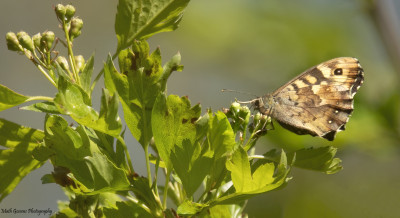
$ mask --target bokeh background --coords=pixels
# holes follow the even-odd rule
[[[249,92],[259,96],[272,91],[310,67],[335,57],[349,56],[358,58],[365,71],[365,82],[355,97],[355,110],[345,131],[338,134],[333,142],[307,136],[298,136],[275,125],[276,130],[270,132],[257,144],[257,153],[262,153],[273,146],[292,150],[306,147],[331,145],[339,148],[338,155],[343,161],[343,171],[333,175],[299,169],[292,170],[293,178],[285,188],[264,194],[249,200],[246,210],[250,217],[400,217],[400,52],[400,1],[390,0],[294,0],[290,1],[270,0],[266,1],[248,0],[202,0],[190,2],[179,28],[173,32],[159,34],[149,40],[152,50],[159,45],[165,62],[177,52],[181,52],[184,71],[173,73],[168,84],[168,94],[187,95],[193,104],[201,103],[203,110],[210,107],[214,110],[229,106],[234,99],[249,100],[254,96],[235,93],[220,93],[221,89],[226,88]],[[97,0],[78,1],[74,0],[64,1],[1,0],[0,5],[0,43],[0,83],[22,94],[53,96],[57,91],[25,57],[7,50],[4,36],[9,31],[17,32],[23,30],[31,35],[48,30],[54,31],[58,36],[62,36],[52,7],[58,3],[72,3],[77,9],[77,15],[84,20],[83,34],[75,40],[75,54],[82,54],[86,59],[95,51],[95,73],[99,72],[107,55],[115,53],[116,39],[114,32],[114,23],[117,1]],[[43,167],[29,174],[1,204],[0,208],[28,208],[57,210],[57,200],[67,200],[59,187],[53,184],[41,185],[40,177],[52,171],[50,163]],[[43,129],[43,114],[13,108],[0,113],[0,117],[31,127]],[[136,141],[126,134],[135,169],[141,174],[145,174],[144,153]],[[94,105],[98,108],[102,82],[100,82],[94,96]],[[0,214],[0,217],[19,217],[20,215]]]

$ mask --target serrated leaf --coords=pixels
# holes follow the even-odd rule
[[[293,166],[305,169],[314,170],[326,173],[327,174],[332,174],[336,173],[342,169],[341,162],[340,158],[335,158],[336,152],[337,152],[337,148],[330,146],[324,146],[326,147],[312,148],[307,148],[298,150],[287,154],[289,164]],[[278,162],[281,155],[277,150],[273,149],[264,154],[264,157],[269,160],[276,162]]]
[[[28,98],[28,97],[15,92],[7,87],[0,84],[0,111],[2,111],[12,107],[16,106],[25,102]]]
[[[218,158],[224,156],[233,151],[236,144],[235,140],[235,136],[228,119],[224,113],[218,110],[215,115],[210,122],[208,137],[209,142],[211,149],[214,153],[215,157]]]
[[[196,136],[195,125],[189,120],[193,119],[197,120],[201,108],[197,106],[197,107],[190,110],[190,103],[186,97],[180,98],[178,96],[172,95],[168,96],[168,98],[162,93],[157,99],[154,106],[152,114],[153,118],[151,123],[153,127],[155,144],[161,158],[164,162],[169,170],[172,168],[171,153],[175,151],[175,147],[178,146],[182,147],[183,140],[189,140],[189,144],[194,143]]]
[[[227,160],[227,155],[233,152],[236,145],[234,133],[225,114],[221,112],[217,112],[213,117],[210,112],[206,119],[209,119],[207,128],[203,127],[203,130],[200,127],[197,131],[204,131],[205,128],[207,131],[207,138],[205,143],[209,148],[209,155],[213,157],[213,162],[212,166],[209,170],[209,177],[206,186],[206,190],[211,190],[215,188],[220,186],[227,174],[225,163]]]
[[[32,156],[32,151],[44,137],[44,133],[42,131],[26,127],[21,126],[12,122],[0,119],[0,144],[10,149],[0,149],[0,201],[13,191],[14,189],[23,178],[32,171],[42,166],[45,162],[35,160]]]
[[[236,192],[249,192],[260,189],[265,186],[273,182],[274,181],[273,174],[274,176],[275,167],[273,163],[266,163],[258,167],[253,173],[251,172],[250,163],[246,152],[240,146],[233,155],[231,159],[226,162],[227,169],[231,172],[231,176]]]
[[[122,125],[118,115],[118,105],[117,96],[109,96],[107,91],[103,90],[100,113],[99,115],[91,106],[90,99],[86,92],[76,85],[69,82],[62,77],[60,77],[58,87],[60,92],[55,96],[54,102],[60,112],[71,116],[78,123],[96,130],[113,136],[118,137],[122,129]]]
[[[41,144],[37,146],[36,146],[32,152],[32,156],[37,160],[40,161],[45,161],[50,158],[50,156],[54,155],[54,152],[49,148],[42,144]]]
[[[336,152],[337,152],[337,148],[330,146],[315,148],[303,149],[296,151],[296,157],[293,165],[301,168],[315,170],[323,172],[327,174],[332,174],[336,173],[341,170],[342,170],[341,161],[339,158],[335,158]]]
[[[94,193],[99,192],[104,192],[117,191],[128,190],[130,184],[127,178],[124,170],[116,166],[104,155],[96,152],[91,156],[85,157],[85,160],[90,172],[94,182]]]
[[[152,136],[151,124],[151,112],[156,98],[160,92],[160,85],[157,83],[162,73],[160,50],[158,49],[149,56],[148,52],[149,50],[147,42],[143,41],[134,41],[133,50],[128,49],[121,52],[119,56],[119,63],[122,74],[117,72],[112,62],[110,56],[104,68],[105,72],[105,84],[111,93],[117,92],[120,98],[121,103],[123,107],[124,115],[125,120],[133,136],[139,141],[142,146],[147,146],[149,143]]]
[[[90,96],[91,96],[91,79],[94,66],[94,54],[92,54],[92,55],[86,63],[84,68],[80,74],[80,78],[81,86],[86,93]]]
[[[150,187],[149,186],[149,182],[147,178],[141,177],[135,177],[133,180],[132,188],[131,189],[135,195],[139,200],[144,202],[144,203],[149,209],[155,218],[161,216],[162,212],[161,202],[155,198],[154,193]]]
[[[93,152],[100,152],[96,145],[90,143],[89,139],[84,130],[80,127],[81,131],[77,131],[70,127],[67,122],[62,117],[55,115],[47,115],[45,123],[45,145],[55,152],[51,159],[54,166],[61,166],[70,170],[79,182],[80,182],[90,189],[94,188],[93,179],[85,162],[84,157],[92,155]]]
[[[236,192],[219,198],[209,204],[211,205],[226,204],[230,204],[237,203],[250,198],[256,195],[270,191],[279,187],[286,182],[286,177],[290,169],[283,169],[283,166],[286,166],[286,160],[284,152],[280,153],[282,154],[281,161],[276,169],[273,163],[265,163],[257,167],[253,173],[251,171],[250,163],[248,159],[247,154],[240,146],[233,155],[231,160],[226,163],[227,169],[231,172],[231,176]],[[275,172],[277,168],[277,172]]]
[[[21,107],[20,109],[24,110],[28,110],[38,112],[48,113],[55,114],[60,114],[59,110],[53,102],[40,102],[38,103],[32,104],[28,106]]]
[[[148,211],[144,210],[140,205],[135,203],[131,201],[118,201],[120,202],[116,202],[116,208],[106,207],[103,210],[105,217],[126,218],[124,217],[140,217],[149,218],[153,217]]]
[[[122,50],[130,46],[133,42],[135,40],[145,39],[157,33],[175,30],[182,18],[183,12],[190,0],[119,0],[115,22],[115,31],[117,35],[118,42],[117,53]]]
[[[179,96],[171,95],[167,98],[162,93],[156,100],[152,115],[152,122],[155,144],[161,158],[169,169],[173,168],[178,176],[186,192],[187,196],[191,197],[208,173],[213,161],[211,157],[205,155],[201,146],[196,140],[203,137],[197,135],[196,121],[200,115],[201,109],[199,105],[191,107],[189,100],[185,97],[180,98]],[[203,132],[201,136],[205,136],[205,132]]]
[[[13,148],[21,144],[27,144],[31,147],[33,148],[38,145],[38,143],[42,141],[44,137],[44,132],[41,130],[31,128],[27,127],[8,121],[4,119],[0,118],[0,145],[10,148]]]
[[[209,206],[206,204],[202,204],[190,201],[186,201],[184,202],[178,206],[177,211],[178,214],[184,216],[189,216],[194,215],[200,212],[205,208]]]

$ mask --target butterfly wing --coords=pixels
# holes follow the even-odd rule
[[[325,138],[329,140],[333,140],[337,132],[343,130],[353,110],[353,97],[363,82],[364,77],[363,70],[356,58],[346,57],[342,57],[327,61],[309,69],[280,88],[272,93],[273,102],[272,111],[270,115],[284,127],[298,134],[308,134]]]

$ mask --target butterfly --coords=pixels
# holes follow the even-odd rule
[[[354,108],[353,103],[353,98],[364,80],[364,72],[359,62],[356,58],[348,57],[340,57],[322,63],[307,70],[270,94],[259,97],[247,102],[239,102],[242,103],[251,103],[254,108],[264,115],[269,116],[275,120],[283,127],[299,135],[307,134],[324,138],[330,141],[334,140],[336,133],[345,129],[345,125],[348,121],[351,114]]]

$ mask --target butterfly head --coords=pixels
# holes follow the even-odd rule
[[[274,104],[274,100],[272,96],[273,95],[268,94],[267,95],[251,100],[250,102],[254,108],[254,109],[259,111],[261,114],[266,115],[270,115]]]

